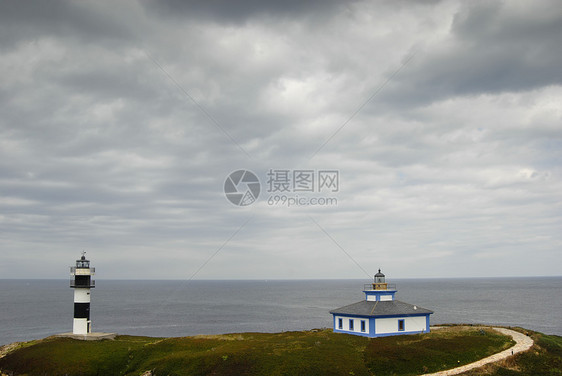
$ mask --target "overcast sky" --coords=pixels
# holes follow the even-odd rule
[[[389,278],[560,275],[562,230],[562,8],[557,1],[389,1],[213,1],[2,1],[0,9],[0,278],[67,278],[69,267],[84,249],[97,270],[97,278],[217,279],[366,278],[382,268]],[[267,172],[309,170],[338,170],[339,191],[269,192]],[[258,201],[246,206],[234,206],[224,195],[225,179],[233,170],[252,170],[262,182]],[[269,205],[275,197],[336,198],[330,205]],[[235,187],[244,192],[244,182]]]

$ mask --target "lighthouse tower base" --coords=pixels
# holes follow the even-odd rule
[[[74,318],[73,325],[73,334],[82,335],[90,334],[91,332],[91,320],[76,318]]]
[[[114,340],[117,335],[117,333],[112,333],[96,332],[84,334],[78,334],[72,333],[68,332],[70,333],[64,333],[56,334],[55,337],[63,337],[76,339],[81,340],[98,340],[107,339]]]

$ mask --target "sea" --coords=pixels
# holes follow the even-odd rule
[[[97,280],[91,295],[91,316],[93,331],[160,337],[175,337],[208,334],[247,332],[274,332],[306,330],[333,326],[330,310],[364,299],[363,286],[368,280],[147,280]],[[459,323],[519,326],[549,334],[562,335],[562,277],[523,277],[518,278],[422,279],[394,279],[389,282],[397,284],[396,299],[432,310],[431,324]],[[73,293],[68,280],[5,280],[0,280],[0,344],[43,338],[54,334],[72,331],[73,311]]]

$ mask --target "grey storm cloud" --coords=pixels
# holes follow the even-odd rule
[[[103,39],[108,44],[113,40],[128,39],[132,36],[126,27],[127,23],[118,20],[121,16],[115,13],[119,6],[110,7],[108,3],[97,5],[64,0],[48,0],[40,2],[30,2],[23,4],[16,2],[6,2],[1,5],[0,24],[0,39],[3,49],[13,47],[19,42],[33,40],[40,36],[44,37],[50,36],[68,40],[79,38],[86,41],[95,42]]]
[[[399,98],[409,97],[413,102],[424,102],[442,99],[448,97],[531,90],[550,85],[559,85],[562,81],[558,63],[562,58],[562,53],[557,46],[561,39],[553,36],[562,35],[562,11],[552,3],[540,3],[535,8],[501,2],[472,2],[464,4],[453,17],[448,35],[426,51],[421,47],[419,60],[396,81],[396,90],[391,93],[389,101],[394,102]]]
[[[562,147],[560,51],[562,16],[555,2],[458,2],[454,1],[400,2],[135,1],[115,2],[62,1],[2,2],[0,10],[0,279],[27,276],[62,278],[80,250],[85,249],[104,278],[133,278],[135,269],[145,270],[147,278],[188,278],[204,264],[196,278],[365,278],[341,248],[368,271],[382,266],[396,277],[557,274],[562,240],[559,233]],[[336,205],[291,207],[268,204],[268,171],[274,169],[339,170],[341,182]],[[246,208],[229,204],[222,190],[226,176],[238,169],[251,169],[262,181],[259,201]],[[122,275],[116,265],[126,261],[132,270]],[[38,266],[29,266],[31,256],[43,260]]]
[[[193,1],[167,0],[158,3],[146,2],[147,7],[166,16],[176,16],[182,18],[204,18],[214,22],[238,23],[243,23],[255,18],[262,17],[284,17],[299,18],[309,16],[315,16],[328,14],[345,7],[346,3],[333,0],[316,0],[305,2],[296,0],[292,0],[281,2],[250,0],[245,0],[236,2],[232,2],[227,0],[216,0],[204,2]]]

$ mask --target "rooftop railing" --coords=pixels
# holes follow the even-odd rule
[[[379,291],[396,290],[396,284],[386,284],[386,288],[383,287],[385,286],[374,286],[374,283],[364,284],[364,291]]]
[[[71,266],[70,269],[70,273],[73,275],[91,275],[95,274],[95,267],[87,268],[81,268],[73,266]]]

